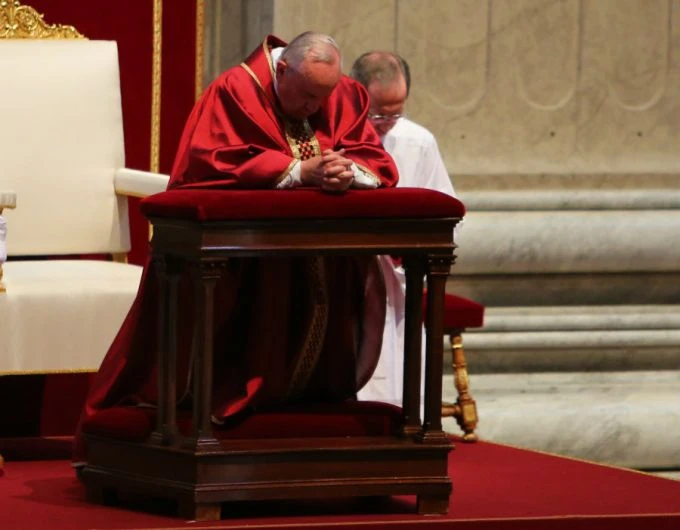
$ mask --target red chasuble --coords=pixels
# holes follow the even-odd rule
[[[376,365],[381,345],[385,306],[384,284],[375,260],[348,257],[318,258],[232,260],[216,288],[214,347],[213,417],[217,426],[248,414],[293,403],[341,401],[354,398],[358,389],[368,381]],[[270,50],[286,44],[271,35],[244,63],[223,73],[205,92],[190,115],[180,144],[169,187],[173,188],[220,187],[272,189],[285,177],[301,154],[292,134],[292,125],[277,109]],[[156,329],[158,295],[154,267],[146,266],[138,296],[95,377],[81,419],[81,424],[99,410],[120,405],[155,405],[157,392]],[[368,98],[364,88],[344,75],[322,108],[303,123],[312,134],[311,143],[315,154],[327,149],[345,149],[345,154],[382,186],[394,186],[398,177],[393,160],[383,149],[372,126],[367,122]],[[178,369],[177,390],[181,406],[191,404],[191,334],[193,330],[192,294],[185,277],[180,284]],[[86,449],[80,428],[76,434],[74,460],[86,460]]]
[[[170,187],[185,185],[207,187],[273,188],[287,175],[299,154],[291,130],[293,125],[279,112],[273,81],[274,72],[270,54],[270,49],[286,45],[283,41],[271,36],[239,66],[227,70],[208,87],[191,114],[182,137],[174,167]],[[320,110],[308,118],[306,125],[314,135],[312,141],[317,155],[326,149],[345,149],[345,156],[374,176],[384,186],[394,186],[397,180],[397,171],[392,159],[384,150],[372,126],[367,123],[368,97],[364,87],[347,76],[343,76]]]

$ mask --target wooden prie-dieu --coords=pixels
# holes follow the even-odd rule
[[[300,499],[361,496],[416,495],[420,514],[447,513],[452,485],[446,466],[452,445],[441,424],[443,344],[442,314],[446,281],[453,258],[453,228],[465,212],[460,201],[435,191],[403,188],[348,192],[340,197],[315,190],[272,191],[170,190],[143,200],[142,209],[153,225],[152,260],[160,278],[158,361],[159,400],[151,433],[142,441],[131,441],[89,430],[88,464],[81,473],[90,499],[99,502],[112,492],[125,497],[136,493],[176,499],[181,517],[206,520],[220,518],[222,505],[233,500]],[[217,439],[210,416],[213,349],[214,287],[227,260],[290,256],[367,255],[385,254],[402,257],[407,277],[403,404],[397,430],[378,436],[306,436],[281,438]],[[193,400],[191,432],[179,435],[176,387],[178,275],[189,268],[196,293],[194,302],[197,321],[194,331]],[[424,277],[427,281],[424,416],[421,422],[421,357],[422,301]]]

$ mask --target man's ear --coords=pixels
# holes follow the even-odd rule
[[[278,82],[280,82],[284,74],[288,67],[287,62],[284,60],[279,60],[276,65],[276,69],[275,73],[277,81]]]

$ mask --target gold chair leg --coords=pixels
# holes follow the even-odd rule
[[[447,417],[454,417],[464,433],[463,440],[467,442],[473,442],[477,441],[478,437],[474,430],[478,422],[478,417],[475,400],[472,397],[469,391],[469,380],[467,370],[467,366],[462,343],[462,337],[460,333],[451,333],[452,364],[454,375],[454,382],[458,397],[455,404],[445,403],[442,406],[442,416]]]

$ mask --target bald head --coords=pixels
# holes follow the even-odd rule
[[[305,32],[292,40],[284,50],[277,64],[275,73],[278,85],[278,96],[283,112],[288,116],[295,119],[301,119],[306,118],[317,111],[323,103],[330,95],[342,76],[341,54],[338,45],[330,36],[313,32]]]
[[[371,51],[363,54],[354,61],[349,75],[367,88],[373,81],[384,85],[395,84],[402,78],[406,86],[407,96],[410,89],[410,69],[407,62],[400,55],[387,51]]]
[[[281,59],[286,61],[289,66],[296,69],[303,67],[303,63],[314,63],[319,62],[327,64],[337,64],[340,69],[342,68],[340,50],[338,45],[332,37],[321,33],[311,32],[305,32],[294,38],[285,48],[282,54]]]
[[[382,51],[373,51],[361,55],[353,64],[350,75],[359,82],[367,89],[370,101],[369,106],[369,118],[379,135],[383,136],[392,128],[403,113],[410,86],[410,72],[406,61],[398,55],[390,52]]]

